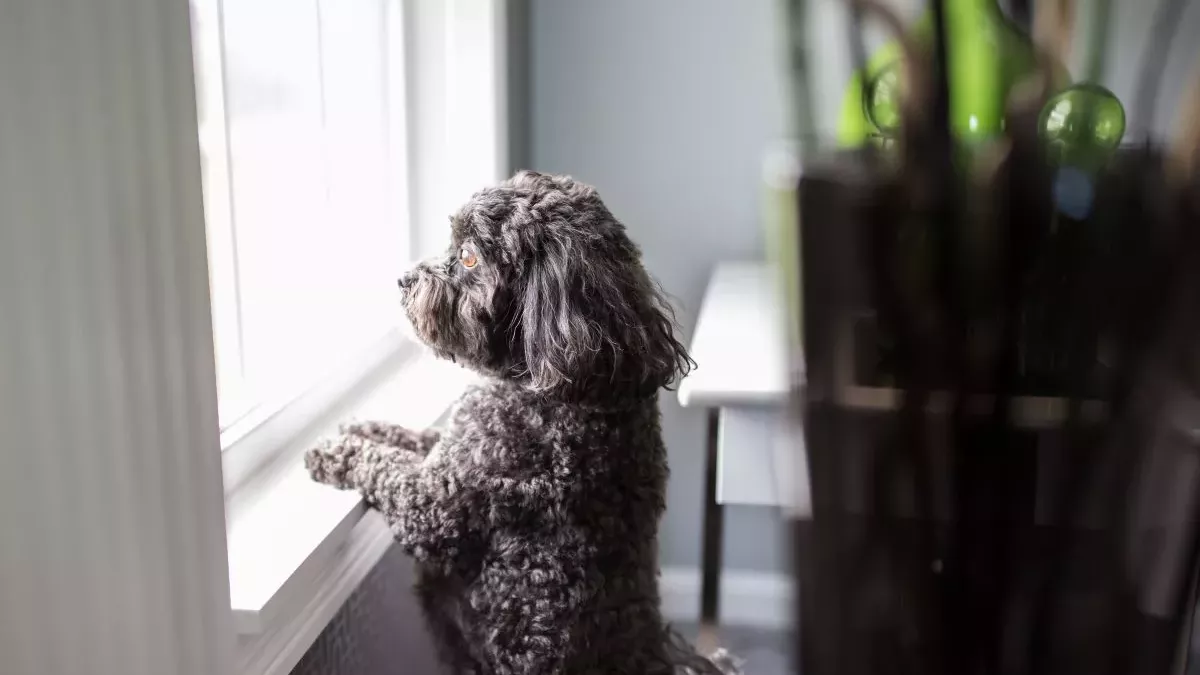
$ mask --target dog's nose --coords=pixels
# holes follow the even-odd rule
[[[407,290],[412,284],[412,279],[413,275],[410,273],[406,273],[397,280],[397,283],[400,290]]]

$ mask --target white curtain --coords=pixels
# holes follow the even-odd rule
[[[232,647],[215,382],[187,0],[6,0],[0,3],[0,671],[8,675],[212,675],[227,672]]]

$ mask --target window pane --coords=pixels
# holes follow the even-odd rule
[[[336,217],[328,229],[330,254],[342,261],[339,286],[331,288],[331,344],[353,337],[339,333],[338,325],[360,325],[364,334],[379,334],[395,323],[397,275],[403,243],[400,228],[394,226],[400,216],[389,211],[391,178],[389,171],[388,83],[385,3],[376,0],[326,0],[321,6],[326,132],[330,185],[330,201]]]
[[[322,282],[327,266],[322,259],[323,232],[331,218],[328,207],[323,144],[320,49],[316,3],[290,0],[240,0],[224,3],[225,64],[235,239],[237,260],[244,375],[252,396],[267,396],[267,388],[293,386],[299,369],[325,351],[323,314],[327,311],[329,290]]]
[[[401,92],[389,91],[387,0],[235,0],[221,6],[225,126],[217,135],[227,145],[230,216],[226,243],[220,235],[220,221],[206,198],[213,275],[215,333],[234,331],[238,371],[237,386],[221,383],[222,424],[228,424],[253,404],[291,395],[377,339],[396,322],[395,281],[407,238],[397,195],[390,124],[392,101],[402,104]],[[231,287],[233,311],[221,312],[218,288]]]

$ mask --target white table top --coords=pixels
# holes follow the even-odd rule
[[[719,263],[712,275],[701,306],[689,353],[699,366],[680,383],[678,394],[681,406],[718,407],[732,405],[784,403],[789,393],[789,366],[785,327],[785,311],[776,274],[767,263],[759,262]]]

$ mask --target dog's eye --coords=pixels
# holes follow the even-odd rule
[[[476,255],[466,247],[460,248],[459,258],[462,265],[467,268],[473,268],[478,264],[478,259]]]

